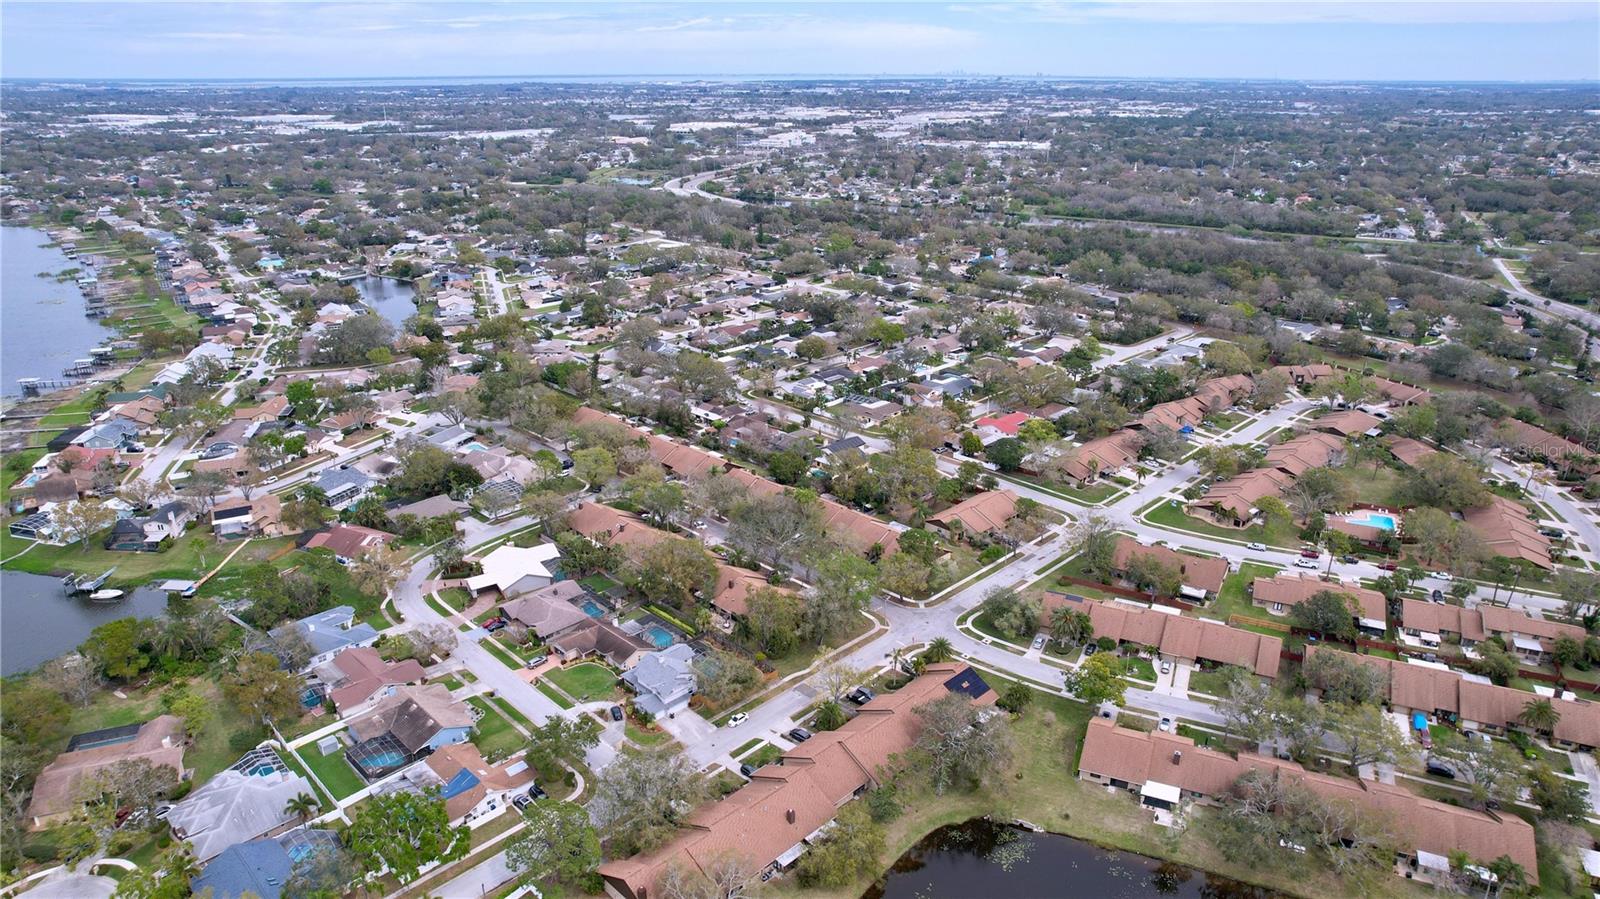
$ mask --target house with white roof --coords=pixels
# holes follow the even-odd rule
[[[554,582],[560,571],[552,564],[559,559],[559,550],[554,543],[543,543],[532,547],[520,547],[510,544],[501,545],[479,560],[484,573],[467,579],[466,583],[469,590],[475,594],[490,589],[497,589],[505,597],[510,598],[547,586]]]

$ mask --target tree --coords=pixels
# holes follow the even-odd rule
[[[802,502],[796,496],[787,493],[751,498],[738,502],[729,509],[728,541],[771,567],[776,567],[787,559],[803,556],[820,541],[822,531],[818,506],[812,502]],[[713,483],[723,480],[722,475],[708,480]]]
[[[1342,639],[1354,638],[1356,606],[1350,595],[1323,589],[1290,609],[1289,619],[1294,625],[1326,636]]]
[[[1013,757],[1014,741],[1009,721],[1005,716],[987,715],[963,693],[950,693],[915,710],[923,728],[912,749],[911,768],[926,777],[936,793],[941,795],[950,790],[972,791],[996,782],[1010,767]]]
[[[186,683],[168,690],[162,694],[161,700],[164,711],[181,719],[188,735],[192,738],[198,738],[206,729],[215,716],[215,710],[211,700],[191,689]]]
[[[1562,776],[1544,765],[1534,765],[1529,770],[1529,798],[1540,807],[1539,817],[1544,820],[1579,823],[1590,813],[1587,784]]]
[[[621,755],[597,775],[594,795],[589,806],[592,818],[619,857],[653,850],[665,843],[705,797],[705,784],[694,765],[678,752],[658,751]]]
[[[523,813],[529,825],[524,834],[506,847],[507,865],[525,883],[536,880],[553,879],[569,884],[576,884],[593,873],[601,858],[599,839],[583,807],[569,802],[545,800],[536,802]]]
[[[562,760],[574,761],[581,760],[588,750],[599,744],[601,736],[601,726],[591,717],[586,715],[573,719],[555,716],[531,730],[526,758],[532,766],[547,776],[558,771]]]
[[[1094,577],[1104,578],[1112,569],[1116,544],[1119,536],[1111,519],[1102,513],[1092,513],[1080,520],[1076,531],[1077,551],[1085,572]]]
[[[1473,666],[1477,672],[1491,678],[1497,684],[1504,685],[1517,676],[1519,665],[1516,658],[1511,655],[1497,639],[1490,639],[1481,642],[1476,647],[1479,654]]]
[[[1252,769],[1243,774],[1223,797],[1223,809],[1206,833],[1226,858],[1237,863],[1263,865],[1281,861],[1285,846],[1296,846],[1314,852],[1338,874],[1359,876],[1375,870],[1393,857],[1389,849],[1395,842],[1384,821],[1352,803],[1321,797],[1299,782],[1262,769]]]
[[[1066,689],[1083,702],[1093,707],[1109,702],[1119,706],[1123,704],[1126,687],[1124,678],[1125,666],[1124,661],[1109,653],[1101,653],[1090,657],[1076,668],[1067,672],[1064,679]]]
[[[1507,742],[1465,738],[1449,732],[1436,739],[1432,754],[1446,764],[1456,773],[1458,780],[1465,781],[1474,804],[1481,809],[1492,804],[1502,804],[1515,798],[1523,783],[1523,759],[1518,751]]]
[[[1253,367],[1248,355],[1235,344],[1224,341],[1213,341],[1206,346],[1203,352],[1203,359],[1205,367],[1226,375],[1248,373]]]
[[[152,862],[127,873],[118,881],[113,899],[181,899],[192,895],[190,882],[202,872],[188,841],[179,841],[165,850]]]
[[[1517,719],[1520,723],[1542,734],[1550,734],[1562,716],[1548,697],[1528,700],[1522,707]]]
[[[150,658],[143,650],[148,630],[148,621],[132,618],[115,619],[91,630],[88,640],[78,646],[78,651],[93,662],[100,672],[111,679],[130,680],[150,666]]]
[[[116,513],[99,500],[75,500],[57,508],[54,518],[63,536],[78,543],[81,551],[87,552],[91,537],[115,523]]]
[[[1001,635],[1013,640],[1029,640],[1037,630],[1040,609],[1037,602],[1025,599],[1014,588],[1002,587],[991,591],[985,598],[982,604],[983,613],[988,617],[989,622]]]
[[[1273,695],[1271,686],[1242,667],[1228,666],[1220,671],[1224,679],[1224,686],[1215,707],[1222,716],[1225,729],[1252,743],[1264,742],[1273,736],[1273,724],[1267,713],[1268,704]]]
[[[822,337],[815,335],[809,335],[798,342],[793,350],[799,358],[809,361],[817,359],[827,355],[830,350],[828,342]]]
[[[1600,577],[1570,568],[1563,568],[1557,574],[1557,588],[1563,604],[1562,609],[1564,615],[1569,619],[1576,620],[1594,611],[1600,604]]]
[[[714,650],[695,659],[693,665],[696,681],[696,692],[714,708],[722,708],[746,695],[761,683],[761,674],[750,661],[742,655],[722,650]]]
[[[840,549],[826,554],[813,565],[813,590],[804,608],[807,631],[818,645],[828,642],[841,634],[858,621],[876,589],[877,573],[872,564],[850,550]]]
[[[670,863],[660,877],[658,888],[662,899],[755,899],[763,893],[765,885],[761,878],[763,871],[750,858],[748,854],[729,849],[718,852],[693,867],[680,862]]]
[[[1417,554],[1425,562],[1442,566],[1447,569],[1460,569],[1483,555],[1482,542],[1476,534],[1445,512],[1434,508],[1424,507],[1411,510],[1406,519],[1406,530],[1408,537],[1415,541]]]
[[[1074,647],[1088,642],[1093,636],[1092,620],[1087,613],[1065,607],[1056,609],[1052,614],[1050,621],[1050,636],[1061,647]]]
[[[91,660],[75,655],[68,655],[48,661],[40,670],[36,678],[39,685],[61,696],[74,706],[80,707],[87,706],[105,684],[100,669]]]
[[[324,846],[296,862],[284,887],[283,894],[301,899],[340,899],[346,892],[350,884],[362,875],[361,867],[352,854],[342,846]]]
[[[369,874],[388,869],[402,885],[418,877],[420,867],[436,861],[452,861],[465,855],[470,846],[470,830],[466,826],[450,827],[447,809],[437,787],[430,787],[420,793],[404,790],[374,795],[361,803],[345,836],[346,843]]]
[[[405,564],[406,552],[387,543],[377,543],[364,548],[351,564],[350,569],[352,581],[363,593],[380,598],[387,597],[397,583],[405,576],[406,568]]]
[[[826,835],[803,856],[797,870],[797,878],[802,886],[838,889],[879,873],[879,859],[884,853],[886,843],[882,825],[873,820],[862,802],[853,802],[843,809]]]
[[[415,650],[414,656],[425,665],[430,658],[444,659],[450,656],[458,644],[457,631],[445,624],[420,624],[407,634]]]
[[[635,587],[649,597],[667,600],[685,611],[693,609],[696,595],[704,593],[715,583],[717,568],[715,560],[701,543],[678,539],[662,539],[639,550],[628,568],[627,577]]]
[[[254,652],[243,655],[236,663],[233,671],[223,678],[223,694],[242,711],[263,722],[286,720],[298,717],[301,711],[300,696],[302,689],[300,681],[295,675],[280,669],[278,660],[268,653]]]
[[[936,664],[948,661],[955,655],[950,639],[943,637],[935,637],[928,645],[923,656],[929,663]]]
[[[283,810],[284,814],[294,816],[300,820],[302,826],[320,811],[320,804],[316,798],[307,793],[301,792],[287,801]]]
[[[783,656],[793,649],[798,640],[803,617],[802,602],[791,593],[773,588],[761,588],[751,592],[747,599],[747,612],[744,618],[745,627],[764,652],[771,656]]]
[[[1385,669],[1363,663],[1350,653],[1324,649],[1307,655],[1302,666],[1302,673],[1309,687],[1321,691],[1322,701],[1355,705],[1380,702],[1388,695],[1388,676]]]
[[[317,357],[320,362],[336,364],[361,364],[366,362],[369,351],[381,347],[388,347],[394,341],[394,329],[385,319],[375,314],[354,316],[330,327],[317,341]]]
[[[616,476],[617,471],[615,459],[609,451],[602,447],[591,447],[574,451],[571,455],[573,463],[572,475],[592,487],[602,486]]]
[[[1342,745],[1348,758],[1351,772],[1356,773],[1360,766],[1374,763],[1399,764],[1410,758],[1413,753],[1409,736],[1396,725],[1380,706],[1374,704],[1354,705],[1334,705],[1325,712],[1328,730]]]
[[[1489,493],[1483,482],[1484,474],[1479,466],[1457,455],[1440,452],[1421,458],[1400,483],[1398,499],[1403,505],[1436,507],[1442,509],[1464,509],[1482,505],[1488,501]]]
[[[89,813],[92,820],[115,821],[118,813],[124,809],[151,816],[162,801],[178,784],[178,775],[170,765],[157,765],[145,758],[121,760],[99,769],[77,786],[79,799],[90,806]]]
[[[1026,447],[1018,438],[1006,437],[995,441],[987,446],[984,451],[985,457],[1002,471],[1011,472],[1019,469],[1026,455]]]

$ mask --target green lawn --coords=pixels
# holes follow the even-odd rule
[[[1063,483],[1017,473],[1001,475],[1001,480],[1010,480],[1048,492],[1069,500],[1087,505],[1097,504],[1121,492],[1125,489],[1122,485],[1108,480],[1100,480],[1081,488]]]
[[[484,650],[511,669],[518,670],[524,668],[524,663],[520,662],[494,642],[485,640],[478,643]],[[467,626],[463,626],[462,630],[468,630]]]
[[[499,697],[487,697],[490,704],[502,714],[525,729],[531,731],[535,728],[534,723],[508,702]]]
[[[297,750],[297,754],[302,761],[337,799],[343,799],[363,789],[366,785],[360,776],[344,757],[343,746],[332,755],[322,756],[314,742],[306,745]]]
[[[454,691],[464,684],[454,676],[447,675],[436,679],[430,682],[445,686],[449,690]]]
[[[765,741],[760,738],[755,738],[748,741],[729,754],[736,759],[764,744]]]
[[[613,671],[598,664],[587,662],[549,672],[545,676],[568,694],[581,702],[611,697],[615,691],[617,676]]]
[[[578,583],[587,589],[597,593],[603,593],[612,588],[618,586],[617,582],[603,574],[597,574],[581,579]]]
[[[656,747],[673,739],[671,735],[663,730],[646,731],[629,722],[625,726],[625,732],[628,740],[641,747],[648,748]]]
[[[213,716],[193,738],[193,742],[185,754],[184,765],[195,770],[198,782],[202,782],[236,762],[242,753],[231,748],[230,741],[236,734],[247,732],[266,738],[265,730],[241,716],[233,705],[224,701],[215,679],[196,678],[188,682],[189,688],[210,701]],[[101,693],[86,707],[74,709],[66,730],[67,735],[144,722],[161,714],[160,689],[128,690],[126,699],[118,699],[110,690]],[[60,746],[54,748],[65,749],[64,737]]]
[[[105,532],[91,538],[86,549],[75,543],[69,546],[36,545],[24,555],[4,564],[7,569],[39,574],[53,574],[69,572],[98,575],[113,567],[117,569],[112,581],[113,586],[134,585],[172,578],[189,579],[217,565],[236,547],[235,543],[220,543],[210,538],[206,531],[196,529],[178,541],[166,551],[153,553],[109,551],[101,547]],[[26,548],[31,543],[3,532],[0,536],[0,556],[7,559]]]
[[[484,713],[475,726],[472,741],[488,761],[495,762],[508,756],[523,746],[525,740],[505,717],[482,697],[471,697],[467,702]]]
[[[1206,670],[1196,669],[1191,673],[1188,686],[1191,693],[1201,693],[1212,696],[1221,696],[1225,688],[1226,677],[1222,670]]]
[[[1236,614],[1251,617],[1266,617],[1266,611],[1252,604],[1246,588],[1258,577],[1271,577],[1283,569],[1250,561],[1242,564],[1240,570],[1227,575],[1217,599],[1197,611],[1200,616],[1225,621],[1232,615]]]
[[[769,743],[763,743],[759,749],[739,759],[742,764],[747,764],[755,768],[759,768],[777,761],[783,754],[783,750],[777,746]]]
[[[464,611],[473,603],[473,598],[464,588],[445,588],[439,591],[439,597],[449,606],[457,611]]]
[[[1150,659],[1143,657],[1129,657],[1124,659],[1126,666],[1126,676],[1154,684],[1156,678],[1155,669]]]
[[[1145,520],[1152,524],[1172,529],[1241,542],[1256,542],[1283,547],[1296,547],[1300,542],[1292,525],[1276,524],[1270,528],[1260,524],[1254,524],[1242,529],[1223,527],[1187,515],[1181,506],[1174,506],[1169,502],[1163,501],[1145,515]]]
[[[556,689],[542,679],[534,683],[537,689],[553,701],[563,710],[568,710],[573,708],[573,702],[563,695]]]

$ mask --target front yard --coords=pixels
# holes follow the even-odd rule
[[[1175,506],[1169,501],[1163,500],[1145,514],[1144,518],[1149,523],[1172,529],[1235,541],[1240,543],[1255,542],[1282,547],[1293,548],[1299,545],[1298,533],[1292,524],[1275,524],[1271,526],[1256,523],[1244,528],[1225,527],[1188,515],[1182,506]]]
[[[467,700],[469,704],[483,713],[475,725],[472,741],[478,748],[486,760],[492,763],[497,762],[509,756],[523,746],[525,740],[508,719],[504,716],[483,697],[475,696]]]
[[[581,702],[610,698],[614,695],[618,676],[615,672],[597,663],[583,662],[575,665],[551,671],[543,675],[566,693]]]
[[[1231,615],[1240,615],[1248,617],[1267,618],[1269,614],[1266,610],[1253,605],[1247,589],[1255,578],[1273,576],[1282,570],[1278,567],[1252,562],[1246,562],[1241,565],[1240,570],[1227,575],[1217,599],[1197,611],[1200,616],[1226,622]]]

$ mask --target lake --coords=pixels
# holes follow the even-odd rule
[[[89,349],[99,345],[116,333],[84,314],[84,299],[74,280],[63,282],[37,276],[42,272],[57,273],[80,265],[54,247],[42,246],[50,241],[49,234],[31,227],[0,226],[0,394],[19,396],[18,378],[30,377],[57,379],[74,360],[87,357]]]
[[[1049,897],[1086,896],[1098,899],[1137,899],[1157,895],[1196,899],[1270,899],[1280,894],[1181,865],[1126,852],[1103,849],[1085,841],[1054,834],[1031,832],[979,818],[933,831],[905,853],[883,877],[864,894],[863,899],[972,899],[976,897]]]
[[[370,307],[398,329],[402,327],[405,320],[417,312],[415,301],[416,291],[412,284],[391,278],[366,276],[350,282],[360,295],[363,303]]]
[[[0,571],[0,675],[8,676],[29,670],[76,647],[87,637],[92,629],[109,621],[131,616],[153,618],[163,614],[167,604],[166,593],[149,587],[136,589],[117,602],[96,603],[82,597],[69,596],[61,588],[58,578],[13,571]],[[114,575],[108,586],[119,587]]]

